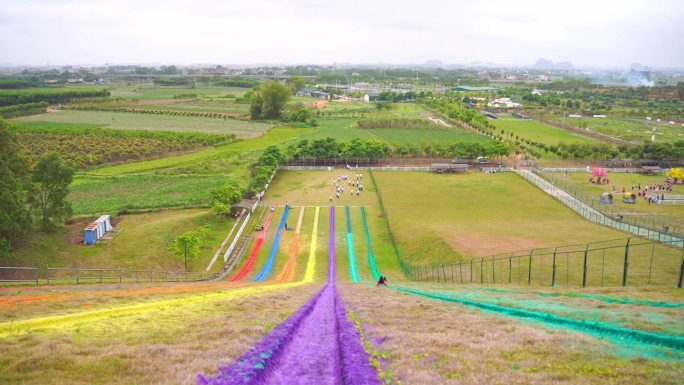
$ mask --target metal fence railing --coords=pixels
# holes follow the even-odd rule
[[[641,238],[630,238],[584,244],[518,251],[490,256],[448,263],[410,266],[408,275],[412,280],[464,284],[468,283],[489,284],[505,284],[578,287],[599,286],[673,286],[682,288],[684,273],[684,251],[658,242]]]
[[[666,217],[650,214],[647,220],[637,216],[631,216],[623,209],[618,211],[608,208],[601,204],[598,198],[593,196],[575,185],[554,176],[544,173],[522,170],[517,173],[530,182],[551,195],[590,221],[654,240],[681,247],[684,235],[681,225]]]
[[[46,268],[46,279],[48,284],[59,281],[66,282],[72,282],[77,284],[86,283],[102,283],[147,282],[191,282],[208,280],[209,275],[205,273],[195,272],[172,272],[149,270],[106,269],[57,268]]]
[[[386,224],[388,233],[392,244],[403,272],[408,276],[410,271],[410,268],[404,260],[400,249],[398,246],[396,239],[392,230],[390,222],[387,211],[385,207],[381,191],[373,173],[372,170],[369,170],[370,177],[378,198],[380,209]]]
[[[34,282],[39,285],[39,269],[34,267],[0,267],[0,282]]]

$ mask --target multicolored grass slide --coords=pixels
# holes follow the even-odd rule
[[[347,239],[349,260],[350,270],[350,275],[352,282],[357,283],[359,282],[359,278],[356,266],[356,259],[355,255],[353,237],[351,223],[350,213],[350,209],[347,205],[345,208],[347,231]]]
[[[261,271],[254,280],[256,282],[261,282],[267,279],[271,273],[276,256],[279,246],[283,231],[287,223],[286,223],[289,212],[290,207],[286,205],[280,222],[278,227],[274,241],[270,251],[269,256],[264,266]]]
[[[294,385],[325,384],[380,385],[377,373],[371,364],[370,360],[362,345],[359,333],[354,324],[347,317],[344,305],[335,286],[335,224],[334,207],[331,207],[329,260],[330,264],[328,283],[304,305],[285,321],[276,327],[270,334],[244,355],[230,365],[219,368],[219,374],[210,378],[198,373],[197,385],[289,384]]]
[[[316,263],[315,259],[315,253],[317,248],[318,228],[318,220],[320,212],[320,207],[316,207],[314,215],[314,220],[311,238],[309,257],[304,278],[304,281],[309,282],[313,282],[314,278],[315,268]]]
[[[454,295],[449,296],[440,294],[406,288],[394,288],[399,291],[438,300],[458,303],[502,315],[535,321],[551,326],[566,328],[594,335],[600,338],[608,338],[620,342],[638,343],[644,345],[654,345],[669,348],[680,352],[684,352],[684,337],[635,329],[626,328],[606,323],[565,317],[541,311],[533,310],[477,301]]]
[[[241,280],[250,273],[256,261],[257,256],[260,250],[263,245],[265,238],[273,216],[273,212],[269,212],[269,213],[263,225],[263,228],[260,233],[256,240],[254,247],[242,269],[235,276],[230,279],[230,281],[237,281]]]
[[[375,257],[373,252],[370,234],[366,218],[365,207],[360,207],[362,218],[367,245],[367,249],[368,261],[374,281],[378,281],[381,275],[376,263]]]
[[[240,271],[232,278],[230,280],[231,282],[238,281],[244,278],[251,272],[255,262],[256,262],[256,258],[263,245],[266,238],[266,234],[273,218],[273,211],[271,211],[266,218],[264,222],[264,227],[259,234],[257,238],[252,251],[247,258],[247,261]]]
[[[330,206],[330,224],[329,247],[329,273],[328,282],[335,282],[335,206]]]
[[[278,277],[277,282],[285,282],[291,280],[294,272],[294,268],[296,263],[297,257],[299,253],[300,245],[299,246],[301,228],[304,216],[305,206],[301,206],[299,214],[297,224],[294,235],[290,243],[289,248],[289,257],[286,265],[281,273]]]

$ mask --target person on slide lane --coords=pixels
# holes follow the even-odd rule
[[[384,276],[380,276],[380,277],[376,284],[376,287],[379,287],[381,284],[385,286],[386,288],[388,285],[388,281],[386,277]]]

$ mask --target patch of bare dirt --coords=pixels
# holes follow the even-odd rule
[[[315,108],[321,110],[325,108],[327,106],[328,102],[329,101],[324,100],[321,100],[317,101],[309,102],[305,105],[310,108]]]

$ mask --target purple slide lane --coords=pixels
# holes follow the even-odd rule
[[[334,207],[331,207],[330,227],[329,270],[329,282],[304,305],[285,321],[276,327],[270,334],[244,355],[228,366],[219,368],[219,374],[211,379],[200,374],[197,383],[201,385],[228,385],[247,384],[280,385],[307,385],[311,384],[332,385],[379,385],[380,381],[361,343],[359,332],[353,323],[347,317],[345,307],[335,286],[335,224]]]

